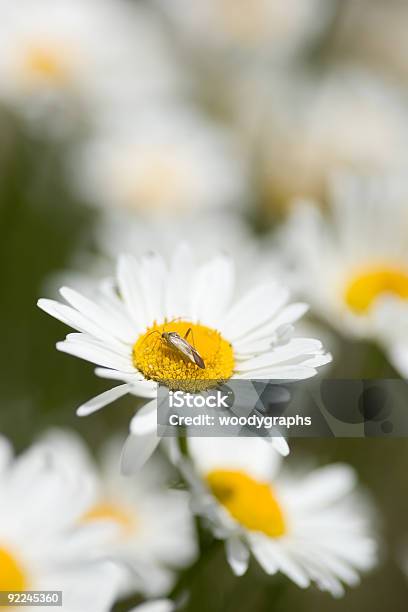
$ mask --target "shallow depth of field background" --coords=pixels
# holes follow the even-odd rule
[[[0,246],[1,280],[0,318],[1,326],[0,374],[0,431],[9,437],[21,451],[49,426],[76,428],[94,450],[115,431],[126,432],[137,399],[126,398],[83,420],[75,416],[75,408],[83,401],[107,388],[106,382],[95,378],[92,365],[55,351],[55,343],[65,335],[67,328],[35,308],[38,296],[52,293],[55,275],[74,267],[75,254],[82,251],[97,253],[93,230],[102,211],[81,200],[66,169],[69,145],[65,138],[53,138],[44,130],[31,128],[11,104],[3,104],[0,114]],[[295,465],[306,453],[318,463],[347,461],[356,468],[363,484],[370,491],[378,509],[379,532],[387,544],[380,566],[355,589],[348,589],[345,597],[338,602],[312,588],[303,593],[286,579],[266,577],[254,563],[245,578],[235,579],[227,566],[221,546],[212,558],[203,560],[199,573],[185,571],[180,588],[190,589],[188,609],[195,612],[244,610],[284,612],[288,611],[310,612],[319,609],[328,612],[380,611],[384,609],[400,612],[407,610],[408,583],[397,562],[408,536],[408,440],[296,440],[291,443],[292,453],[288,461]],[[408,12],[403,2],[358,2],[339,0],[332,16],[311,47],[306,45],[301,54],[289,62],[286,71],[335,70],[338,62],[352,62],[387,79],[403,90],[408,86],[408,78],[402,67],[408,64],[408,50],[403,48],[401,36],[392,41],[393,16],[400,13],[407,30]],[[262,185],[253,171],[251,197],[243,216],[255,239],[275,230],[285,215],[280,198],[265,205]],[[396,376],[375,347],[367,348],[338,336],[338,353],[334,358],[333,376],[352,377],[349,357],[359,351],[372,350],[372,359],[365,362],[365,377]],[[222,87],[217,78],[206,80],[207,68],[203,71],[201,86],[207,110],[218,114],[217,104],[222,105]],[[235,81],[246,78],[245,61],[239,54],[230,58],[228,70]],[[387,41],[382,28],[390,29]],[[168,35],[171,41],[174,31],[169,27]]]

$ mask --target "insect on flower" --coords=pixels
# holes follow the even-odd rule
[[[185,357],[200,368],[205,370],[205,364],[203,359],[194,346],[187,341],[188,336],[193,334],[191,326],[183,337],[177,332],[172,331],[159,333],[157,330],[150,332],[159,334],[160,338],[166,343],[167,347],[171,349],[175,352],[181,354],[181,356]]]

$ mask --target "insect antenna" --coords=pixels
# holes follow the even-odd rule
[[[160,337],[161,339],[161,333],[157,330],[153,330],[147,334],[143,339],[141,343],[140,348],[141,348],[149,337],[153,334],[158,334]]]

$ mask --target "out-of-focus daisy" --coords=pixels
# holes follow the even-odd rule
[[[340,597],[344,591],[342,583],[352,586],[359,583],[359,572],[369,570],[376,562],[376,543],[370,535],[370,508],[353,494],[356,483],[356,475],[350,467],[342,464],[334,464],[301,474],[280,472],[280,459],[269,443],[261,438],[195,438],[189,438],[188,445],[195,469],[185,468],[191,484],[197,512],[207,520],[217,538],[225,541],[227,558],[234,572],[239,576],[246,572],[251,552],[268,575],[281,571],[302,588],[307,588],[314,581],[319,588]]]
[[[79,476],[86,473],[90,482],[86,503],[80,518],[80,524],[91,525],[112,523],[117,527],[105,547],[105,556],[119,561],[129,569],[123,577],[120,594],[125,595],[136,591],[148,596],[157,596],[168,592],[174,580],[174,571],[192,562],[196,551],[192,520],[187,493],[168,489],[169,470],[167,464],[155,458],[132,478],[122,476],[119,469],[121,449],[119,441],[112,442],[104,448],[100,468],[94,463],[81,439],[73,433],[55,430],[44,436],[40,443],[44,448],[57,455]]]
[[[260,240],[255,239],[255,235],[241,216],[231,214],[231,209],[218,209],[195,211],[192,215],[156,217],[141,219],[130,211],[120,210],[109,209],[96,224],[95,241],[101,253],[105,256],[115,259],[124,252],[139,257],[143,255],[151,249],[151,245],[160,240],[160,251],[165,258],[170,258],[177,245],[187,241],[194,246],[196,256],[200,262],[209,259],[214,253],[227,252],[244,265],[246,259],[259,256]]]
[[[265,207],[273,210],[277,207],[287,208],[293,197],[314,197],[323,198],[326,194],[328,178],[333,171],[340,168],[367,173],[383,172],[407,164],[407,152],[408,138],[406,104],[405,96],[385,82],[364,71],[349,69],[339,69],[318,80],[297,73],[288,79],[276,77],[274,89],[270,96],[270,107],[261,114],[262,125],[268,124],[269,130],[260,130],[261,186]]]
[[[337,177],[333,184],[329,219],[308,203],[300,203],[293,213],[283,237],[294,271],[294,282],[301,294],[309,299],[316,311],[342,332],[357,337],[378,340],[384,344],[397,366],[408,373],[408,362],[403,360],[404,347],[408,345],[408,251],[407,237],[408,233],[407,185],[405,179],[361,179],[343,175]]]
[[[0,9],[2,17],[0,27],[0,96],[14,106],[22,109],[28,117],[36,118],[43,115],[49,122],[53,118],[49,113],[50,108],[62,111],[56,114],[59,124],[83,108],[92,112],[101,105],[125,100],[128,105],[143,96],[167,90],[175,79],[173,67],[161,36],[147,11],[126,2],[117,3],[111,0],[58,0],[22,0],[17,3],[10,0],[0,0]]]
[[[110,562],[98,560],[111,534],[107,526],[86,524],[78,525],[76,519],[86,508],[87,479],[83,475],[66,470],[63,463],[40,447],[34,447],[17,458],[13,458],[11,449],[5,438],[0,438],[0,591],[46,590],[61,590],[63,594],[63,608],[69,612],[107,612],[117,595],[119,585],[122,579],[120,568]],[[28,610],[37,610],[35,606]]]
[[[331,14],[332,3],[318,0],[288,0],[284,3],[277,0],[209,0],[194,6],[187,0],[172,0],[164,2],[160,0],[160,4],[172,20],[186,36],[190,43],[210,49],[257,52],[265,57],[275,56],[279,58],[291,55],[306,43],[311,41],[316,34],[321,31]]]
[[[196,263],[204,263],[216,253],[223,252],[230,254],[240,271],[240,277],[236,279],[237,289],[246,285],[248,276],[254,282],[262,279],[271,274],[269,253],[270,249],[269,240],[260,240],[240,215],[232,215],[230,209],[214,209],[210,211],[202,210],[191,215],[142,218],[131,211],[111,209],[102,214],[95,223],[92,244],[97,245],[97,253],[83,250],[74,253],[69,267],[48,278],[44,287],[45,294],[51,297],[57,296],[60,287],[67,285],[90,296],[94,290],[98,295],[100,279],[112,275],[114,262],[123,252],[138,258],[149,252],[153,244],[160,243],[160,252],[166,260],[171,258],[176,246],[186,241],[194,245]],[[276,273],[281,272],[281,267],[276,266]]]
[[[157,253],[150,253],[139,260],[128,256],[119,257],[116,279],[102,284],[98,297],[91,300],[68,288],[61,288],[61,294],[68,304],[45,299],[39,301],[40,308],[78,330],[56,345],[58,349],[97,364],[97,375],[124,382],[87,402],[77,410],[80,415],[89,414],[128,393],[151,399],[133,418],[131,428],[132,433],[149,435],[152,447],[157,443],[156,428],[156,398],[158,382],[174,390],[178,389],[194,393],[201,393],[228,379],[251,379],[298,380],[315,376],[318,367],[330,362],[331,357],[325,353],[319,340],[308,338],[293,338],[293,324],[308,310],[304,303],[289,303],[289,292],[269,277],[240,297],[234,295],[235,265],[229,256],[219,254],[200,266],[194,264],[194,254],[187,244],[182,244],[176,248],[168,265]],[[199,365],[168,345],[162,333],[174,332],[193,347],[203,362]]]
[[[132,119],[128,118],[124,121],[118,118],[102,121],[99,130],[75,157],[74,176],[79,183],[82,192],[90,202],[109,208],[120,208],[139,213],[147,217],[168,216],[224,205],[241,203],[246,194],[245,165],[239,149],[225,130],[191,109],[180,108],[166,111],[157,109],[140,112]]]

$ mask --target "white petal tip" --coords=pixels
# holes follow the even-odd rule
[[[278,437],[274,437],[272,441],[273,448],[282,456],[285,457],[289,455],[290,453],[290,449],[288,444],[284,438]]]
[[[46,312],[48,312],[48,307],[51,300],[49,300],[45,298],[41,298],[37,300],[37,307]]]
[[[237,565],[236,563],[232,563],[230,562],[229,564],[235,576],[239,577],[244,575],[246,572],[248,567],[247,563],[246,565]]]
[[[60,288],[58,289],[60,290],[58,290],[61,296],[65,297],[66,292],[70,292],[70,289],[68,287],[64,286]]]

